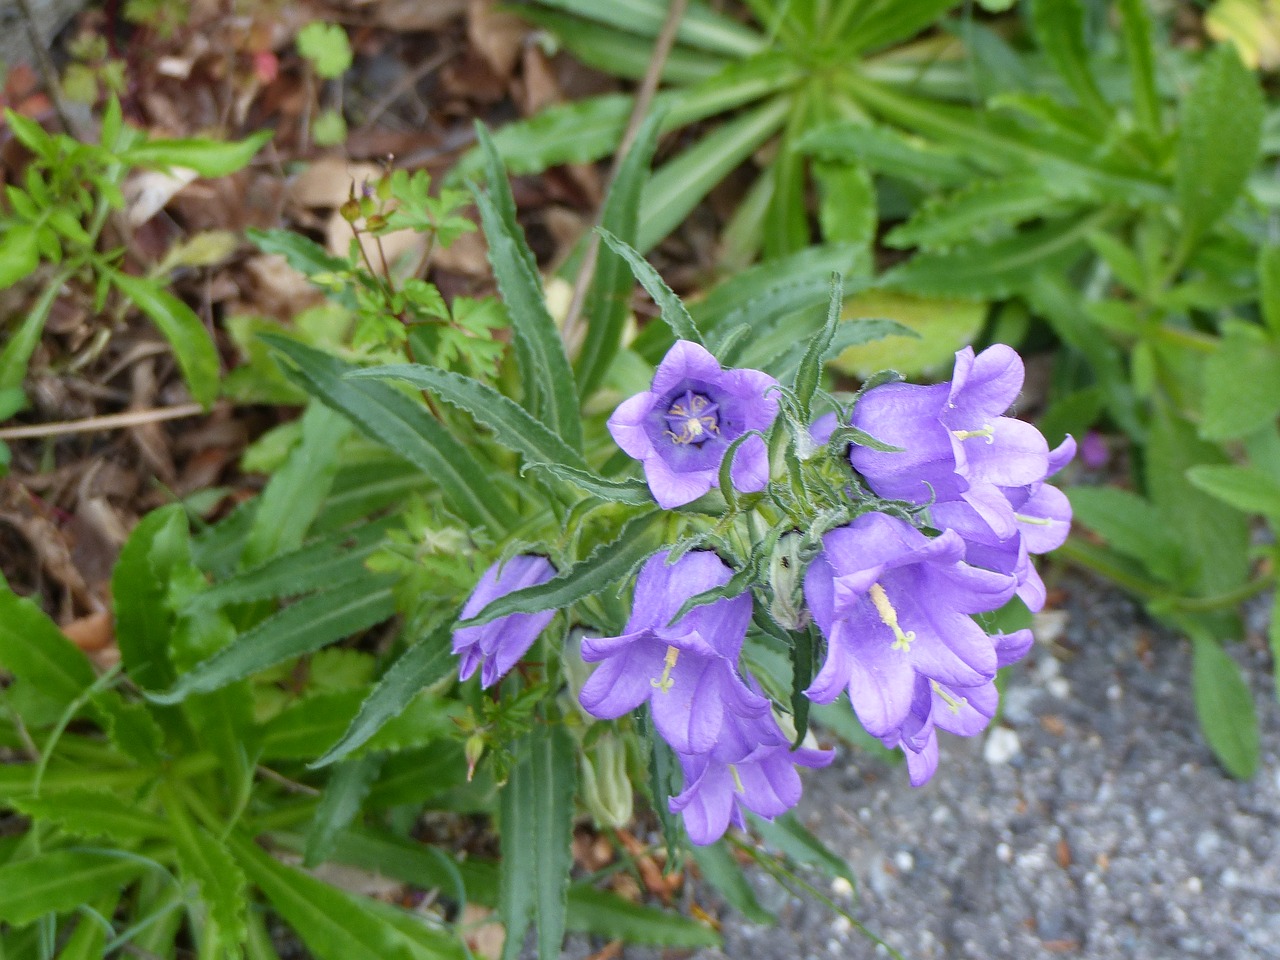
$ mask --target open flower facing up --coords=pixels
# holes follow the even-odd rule
[[[872,490],[883,497],[919,503],[962,500],[975,510],[1002,541],[1016,533],[1015,513],[1002,489],[1041,483],[1050,471],[1047,441],[1033,425],[1004,415],[1021,390],[1024,374],[1022,360],[1012,348],[997,343],[976,356],[969,346],[957,352],[953,381],[930,386],[901,383],[887,384],[868,391],[853,409],[852,424],[877,439],[903,449],[899,452],[883,452],[855,445],[850,452],[851,465],[863,475]]]
[[[1012,577],[964,564],[964,542],[950,530],[931,540],[905,520],[871,512],[823,536],[823,551],[811,564],[805,578],[805,596],[814,618],[828,641],[827,659],[805,694],[815,702],[829,703],[846,687],[855,712],[867,731],[877,737],[897,737],[907,721],[916,698],[918,676],[950,686],[975,687],[992,680],[998,663],[992,640],[969,615],[997,609],[1012,596],[1017,584]]]
[[[690,597],[727,583],[732,571],[710,551],[693,551],[669,566],[665,550],[649,558],[639,573],[631,616],[621,637],[583,639],[582,658],[600,664],[581,689],[580,702],[589,713],[603,719],[618,718],[648,701],[655,727],[677,753],[703,753],[712,749],[733,717],[758,717],[768,712],[768,700],[746,686],[735,668],[751,615],[751,597],[746,594],[697,607],[671,626],[671,620]]]
[[[766,431],[777,417],[778,401],[767,393],[778,381],[761,371],[747,369],[723,370],[715,358],[699,344],[682,340],[675,343],[656,370],[650,390],[623,401],[607,423],[614,440],[629,456],[642,461],[648,485],[658,503],[667,510],[690,502],[719,485],[719,470],[728,445],[750,430]],[[744,492],[760,491],[768,484],[769,467],[765,443],[755,435],[738,447],[730,473],[735,488]]]
[[[488,687],[500,680],[528,650],[555,614],[554,609],[539,612],[510,614],[486,624],[461,628],[453,632],[451,651],[462,658],[459,667],[460,680],[466,681],[480,666],[482,686]],[[556,571],[546,558],[534,555],[519,555],[503,563],[496,562],[488,568],[464,606],[460,616],[463,620],[477,615],[491,602],[514,591],[543,583],[551,579]]]

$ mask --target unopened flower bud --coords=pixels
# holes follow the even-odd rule
[[[467,763],[467,781],[471,782],[476,768],[485,750],[485,741],[482,735],[478,733],[467,738],[464,748],[464,752]]]
[[[809,614],[803,598],[803,572],[808,558],[801,555],[802,536],[792,531],[780,539],[771,560],[769,580],[772,587],[773,597],[770,603],[770,614],[779,625],[790,630],[803,630],[809,622]]]
[[[633,815],[633,789],[627,770],[626,746],[614,733],[605,733],[596,742],[592,749],[580,755],[582,800],[598,826],[617,829],[629,824]]]

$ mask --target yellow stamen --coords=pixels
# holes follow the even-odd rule
[[[955,698],[943,689],[937,681],[931,679],[930,682],[934,691],[939,695],[953,714],[958,714],[962,704],[967,704],[967,698]]]
[[[745,794],[745,788],[741,780],[739,773],[735,764],[729,764],[728,766],[735,785],[735,789],[737,793]]]
[[[911,643],[915,641],[916,635],[914,631],[903,632],[899,624],[897,614],[882,586],[877,583],[872,585],[869,592],[872,601],[883,623],[891,629],[895,638],[892,649],[909,652]]]
[[[667,694],[674,684],[674,680],[671,676],[671,672],[676,664],[678,659],[679,651],[676,647],[668,645],[664,661],[664,669],[659,679],[651,679],[649,684]]]

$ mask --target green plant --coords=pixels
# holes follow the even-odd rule
[[[307,24],[299,31],[296,41],[298,51],[321,81],[330,81],[338,79],[352,66],[353,55],[346,32],[340,25],[314,21]],[[320,146],[331,146],[343,142],[347,134],[346,121],[340,109],[331,107],[323,110],[315,119],[311,129],[312,139]]]

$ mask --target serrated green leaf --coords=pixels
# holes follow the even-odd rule
[[[100,919],[113,917],[120,898],[117,893],[113,892],[97,898],[89,905],[94,913],[83,911],[83,915],[58,955],[58,960],[101,960],[105,953],[104,949],[108,935],[114,931],[109,921],[104,925]]]
[[[230,845],[246,875],[264,894],[278,914],[295,930],[302,941],[318,960],[461,960],[466,955],[461,945],[443,934],[431,936],[432,948],[424,947],[421,937],[410,937],[399,926],[388,923],[385,916],[370,907],[371,901],[348,894],[274,860],[249,840],[233,834]]]
[[[1102,536],[1113,549],[1143,563],[1154,576],[1171,585],[1181,585],[1189,572],[1183,545],[1172,535],[1160,511],[1153,504],[1134,493],[1112,487],[1075,487],[1068,491],[1075,522],[1086,526]]]
[[[1280,245],[1266,244],[1259,249],[1258,258],[1258,271],[1260,291],[1259,304],[1263,319],[1273,336],[1280,336]]]
[[[731,56],[747,56],[763,49],[766,43],[761,36],[750,28],[708,6],[699,4],[690,6],[681,18],[676,36],[677,42],[711,52]],[[646,38],[656,38],[666,18],[667,10],[664,0],[631,0],[626,4],[618,5],[594,3],[590,0],[540,0],[544,4]],[[646,51],[652,45],[645,44]]]
[[[811,172],[819,192],[818,220],[823,240],[830,243],[848,243],[868,251],[874,239],[878,222],[877,201],[873,180],[868,170],[861,165],[828,163],[819,160],[812,163]]]
[[[473,617],[458,626],[476,626],[488,623],[512,613],[526,613],[566,608],[571,604],[599,592],[623,577],[658,547],[649,535],[660,515],[657,511],[636,516],[627,522],[613,541],[599,546],[588,556],[547,582],[511,592],[494,600]]]
[[[915,0],[909,3],[887,3],[862,5],[865,15],[853,21],[845,32],[853,41],[853,49],[860,53],[870,52],[908,39],[937,21],[947,11],[958,4],[961,0]]]
[[[392,589],[383,578],[365,577],[310,596],[287,607],[237,637],[233,642],[180,676],[170,691],[148,694],[155,702],[167,704],[179,702],[192,694],[216,690],[268,667],[318,649],[327,644],[367,629],[391,617],[395,611]]]
[[[663,319],[676,339],[705,345],[702,336],[680,298],[674,294],[654,268],[633,248],[603,228],[598,228],[601,238],[608,247],[625,260],[634,275],[659,308]]]
[[[942,250],[976,241],[992,241],[1007,228],[1054,213],[1057,196],[1041,177],[1033,174],[977,180],[969,186],[946,196],[929,200],[907,221],[891,230],[885,239],[887,245],[901,248],[917,246],[925,250]]]
[[[641,480],[615,480],[598,477],[593,471],[559,464],[538,464],[537,468],[558,478],[572,483],[588,493],[603,500],[627,505],[648,505],[654,502],[653,497],[647,485]]]
[[[516,513],[505,498],[492,489],[486,470],[472,453],[418,404],[384,384],[346,380],[344,374],[357,369],[332,356],[283,337],[265,335],[261,338],[295,364],[291,379],[352,420],[363,432],[424,471],[439,487],[448,505],[468,522],[502,532],[515,523]]]
[[[1280,410],[1280,349],[1259,326],[1238,321],[1228,321],[1224,326],[1224,335],[1216,351],[1207,358],[1204,369],[1203,417],[1200,432],[1205,439],[1220,440],[1240,438],[1274,421]]]
[[[188,305],[167,290],[146,279],[113,272],[110,279],[160,330],[172,347],[194,400],[208,407],[218,395],[220,368],[219,357],[211,336],[201,320]]]
[[[505,172],[497,167],[498,157],[484,132],[480,136],[490,158],[487,194],[476,189],[474,195],[488,247],[488,256],[511,323],[518,349],[517,356],[521,382],[533,413],[575,451],[582,448],[581,422],[574,379],[559,332],[547,309],[545,297],[532,255],[514,218],[514,212],[493,199],[494,195],[509,198]]]
[[[170,836],[175,846],[179,866],[185,879],[197,885],[210,917],[219,927],[219,933],[231,944],[240,944],[246,936],[246,878],[224,843],[193,822],[173,790],[167,787],[162,790],[170,826]]]
[[[777,922],[777,917],[761,905],[743,871],[723,841],[707,846],[695,846],[691,848],[691,853],[704,879],[724,897],[727,903],[752,923],[772,925]]]
[[[48,913],[64,913],[103,895],[104,891],[121,888],[139,875],[145,869],[138,861],[124,857],[86,851],[54,851],[0,866],[0,920],[15,926],[22,926]]]
[[[562,464],[584,470],[588,468],[581,455],[516,403],[489,386],[460,374],[421,365],[406,364],[354,370],[347,375],[347,381],[357,383],[366,379],[396,379],[433,393],[443,400],[464,410],[480,423],[490,428],[499,443],[522,456],[531,464]]]
[[[325,248],[296,231],[288,230],[248,228],[245,233],[246,238],[265,253],[283,256],[291,267],[309,277],[321,274],[341,272],[351,267],[346,260],[329,254]]]
[[[158,168],[180,167],[194,170],[202,177],[213,178],[225,176],[244,167],[273,136],[273,131],[266,130],[256,133],[242,141],[225,142],[203,139],[150,140],[131,147],[122,154],[121,159],[127,164],[143,167]]]
[[[40,341],[45,323],[66,279],[67,274],[58,274],[44,288],[39,298],[31,306],[16,331],[12,333],[0,354],[0,389],[6,390],[20,388],[25,378],[30,359]]]
[[[629,314],[633,277],[624,258],[609,246],[599,246],[593,275],[583,310],[587,321],[586,333],[576,361],[577,384],[580,396],[585,398],[599,385],[620,347],[626,320]],[[639,129],[619,168],[605,201],[600,220],[600,225],[624,242],[635,246],[641,192],[647,180],[664,112],[651,112]]]
[[[812,399],[819,385],[823,361],[834,339],[841,316],[843,301],[843,281],[839,274],[834,274],[831,279],[830,296],[825,323],[817,335],[811,337],[796,371],[792,386],[802,420],[806,424],[812,419],[811,414]]]
[[[343,735],[311,767],[321,767],[337,762],[368,742],[389,720],[402,712],[420,691],[442,679],[456,668],[457,662],[451,651],[452,623],[447,623],[408,649],[384,673],[362,704]]]
[[[37,821],[55,824],[71,836],[86,838],[108,838],[123,846],[131,846],[144,840],[167,836],[169,827],[166,821],[152,814],[143,812],[136,804],[127,804],[115,793],[83,788],[45,790],[38,796],[15,797],[6,801],[6,805]]]
[[[1134,113],[1139,127],[1157,134],[1161,128],[1161,104],[1158,92],[1150,16],[1143,0],[1119,0],[1118,6],[1129,66]]]
[[[376,754],[370,754],[359,758],[344,760],[335,767],[325,788],[308,832],[303,862],[304,867],[312,868],[328,859],[332,851],[338,835],[354,822],[373,782],[381,771],[382,757]]]
[[[147,704],[125,701],[113,693],[94,696],[93,703],[103,716],[109,739],[121,753],[150,768],[159,764],[165,733]]]
[[[840,121],[816,128],[802,136],[795,147],[823,161],[864,165],[874,172],[935,187],[961,186],[972,181],[976,170],[955,152],[903,134],[896,130],[863,122]]]
[[[1280,522],[1280,481],[1256,468],[1232,465],[1202,465],[1190,468],[1187,472],[1187,478],[1193,485],[1241,511],[1261,514]]]
[[[65,708],[83,694],[95,681],[94,671],[86,657],[31,600],[19,597],[6,586],[0,586],[0,667],[34,688],[61,708]]]
[[[1193,249],[1200,237],[1229,210],[1241,193],[1258,156],[1264,110],[1263,96],[1254,75],[1242,64],[1232,44],[1221,44],[1206,58],[1196,80],[1182,103],[1175,178],[1176,197],[1183,219],[1180,248],[1184,253]]]
[[[173,682],[174,672],[169,653],[173,617],[165,604],[170,576],[175,566],[189,561],[187,518],[180,505],[175,504],[150,512],[139,522],[124,545],[112,574],[112,591],[117,641],[125,668],[131,678],[144,689],[159,689]]]
[[[1091,57],[1087,47],[1084,28],[1085,12],[1080,0],[1036,0],[1032,5],[1032,20],[1041,50],[1074,94],[1077,100],[1093,117],[1100,126],[1110,123],[1112,110],[1099,89],[1091,68]]]
[[[1238,779],[1250,779],[1256,772],[1259,756],[1257,720],[1251,693],[1236,663],[1217,640],[1198,631],[1192,631],[1193,659],[1192,666],[1193,694],[1197,715],[1206,739],[1226,771]]]
[[[343,734],[355,716],[364,697],[364,693],[360,688],[311,694],[287,706],[263,725],[261,736],[261,760],[265,762],[283,760],[309,760],[323,753]]]

